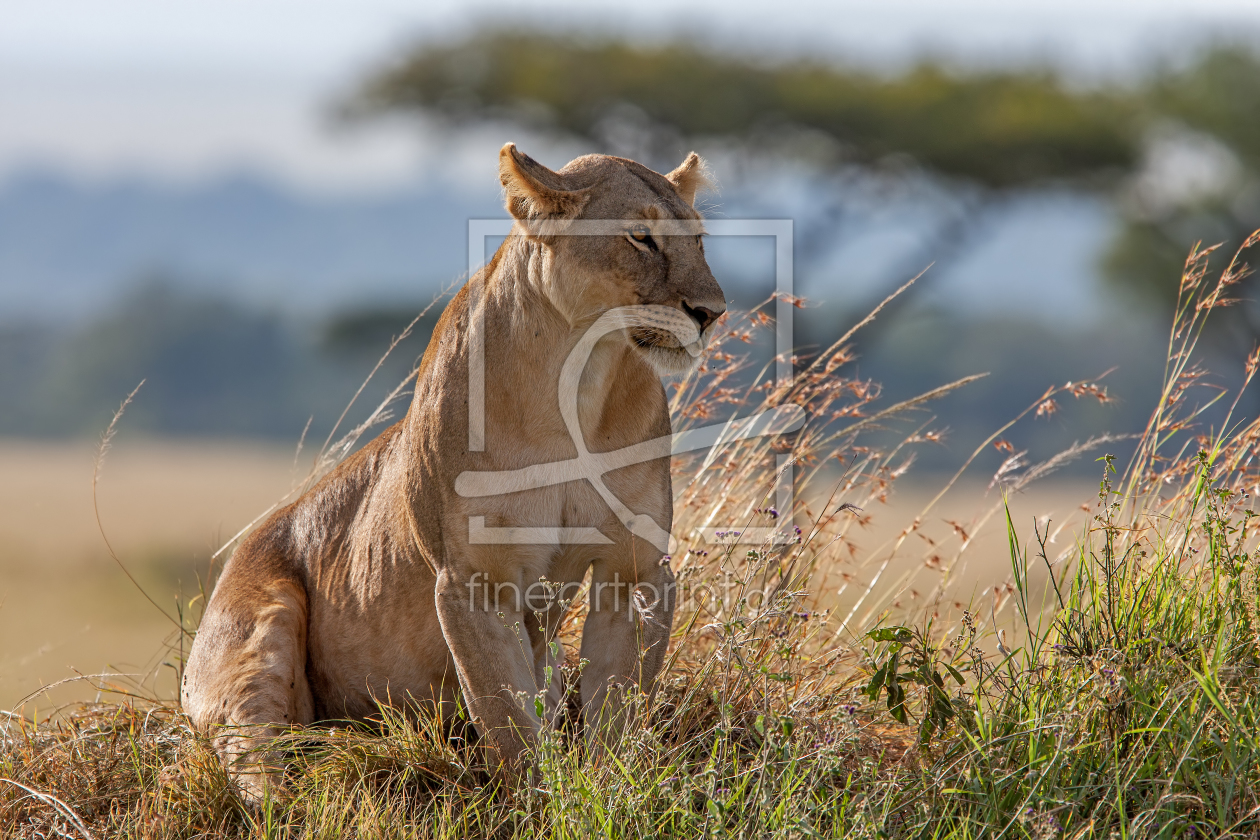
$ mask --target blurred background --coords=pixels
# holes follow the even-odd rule
[[[95,513],[121,559],[170,615],[196,591],[213,551],[291,488],[389,342],[430,302],[457,286],[466,267],[468,218],[502,218],[496,151],[508,139],[553,168],[587,151],[623,154],[668,171],[693,148],[708,158],[720,188],[703,199],[710,218],[789,218],[795,222],[795,290],[809,301],[794,325],[802,352],[827,345],[911,276],[924,276],[854,340],[853,375],[879,383],[886,404],[975,372],[991,375],[933,404],[917,420],[945,433],[924,450],[899,497],[910,511],[989,434],[1055,384],[1106,375],[1111,402],[1074,401],[1009,433],[1012,448],[1042,458],[1092,434],[1140,432],[1159,384],[1182,261],[1195,242],[1224,242],[1218,267],[1260,222],[1260,5],[1242,0],[819,3],[657,2],[626,4],[356,0],[147,0],[0,2],[0,707],[11,707],[41,685],[105,669],[149,675],[169,654],[159,643],[170,626],[112,564]],[[1260,334],[1260,306],[1251,280],[1209,328],[1207,384],[1234,383]],[[771,242],[713,240],[710,260],[735,306],[752,306],[774,290]],[[439,303],[387,361],[344,422],[360,420],[421,355]],[[1075,512],[1099,471],[1089,457],[1022,503],[1030,514]],[[93,510],[93,447],[123,399],[143,379],[103,469]],[[976,459],[977,495],[1007,455],[995,449]],[[71,682],[31,703],[84,696],[91,683]]]

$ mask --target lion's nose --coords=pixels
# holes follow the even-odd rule
[[[702,333],[719,317],[724,313],[725,307],[717,311],[703,306],[693,307],[684,301],[682,304],[684,311],[697,322]]]

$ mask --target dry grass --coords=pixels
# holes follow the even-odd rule
[[[92,514],[91,484],[93,447],[88,443],[0,440],[0,647],[0,708],[12,709],[42,686],[75,676],[111,670],[128,673],[152,673],[169,654],[158,646],[172,625],[135,590],[109,559]],[[99,490],[102,521],[119,556],[166,612],[173,614],[181,589],[186,600],[196,593],[214,550],[288,489],[293,481],[293,449],[232,441],[124,440],[109,457]],[[88,683],[67,683],[33,698],[24,713],[45,715],[60,704],[92,699],[96,690]],[[154,691],[166,697],[174,683],[170,669],[161,669]]]

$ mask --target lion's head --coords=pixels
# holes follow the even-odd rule
[[[723,294],[704,257],[702,217],[693,207],[697,190],[707,183],[702,160],[693,152],[673,171],[664,176],[632,160],[604,155],[586,155],[554,172],[508,144],[500,151],[500,178],[505,190],[507,208],[529,240],[540,247],[531,257],[540,261],[530,276],[538,278],[549,301],[575,327],[588,326],[609,310],[623,306],[649,305],[673,308],[695,321],[703,345],[711,336],[717,320],[727,308]],[[626,336],[656,370],[667,375],[687,372],[697,359],[669,330],[644,326],[629,330]]]

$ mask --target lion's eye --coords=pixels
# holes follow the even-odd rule
[[[646,242],[650,239],[650,229],[645,225],[639,224],[631,227],[628,232],[631,237],[636,241],[641,243]]]

